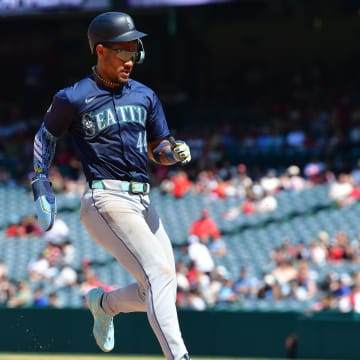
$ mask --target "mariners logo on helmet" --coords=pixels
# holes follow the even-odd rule
[[[129,30],[133,30],[135,27],[135,26],[132,19],[131,19],[129,15],[127,18],[126,16],[126,20]]]

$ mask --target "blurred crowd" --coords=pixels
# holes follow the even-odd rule
[[[223,103],[212,105],[191,104],[189,99],[185,97],[184,101],[189,103],[174,103],[167,99],[166,93],[159,93],[165,108],[169,114],[169,123],[176,137],[186,139],[191,147],[193,160],[185,170],[192,181],[200,171],[222,168],[222,176],[227,177],[226,168],[229,163],[246,163],[250,175],[255,178],[271,167],[284,168],[294,163],[302,167],[308,162],[320,160],[326,168],[336,172],[351,170],[360,156],[359,146],[360,140],[360,97],[358,86],[357,64],[343,64],[335,65],[311,63],[297,68],[289,66],[288,69],[255,65],[240,67],[236,73],[240,80],[236,91],[217,94]],[[33,139],[48,105],[49,95],[42,78],[23,86],[26,93],[43,94],[34,98],[30,107],[28,103],[24,102],[27,96],[20,96],[11,100],[0,97],[0,107],[2,115],[0,119],[0,183],[5,184],[14,181],[27,184],[32,172],[32,157]],[[82,174],[78,156],[69,137],[58,141],[56,157],[53,162],[67,179],[77,180]],[[152,181],[156,186],[166,177],[169,170],[151,166]],[[220,91],[226,84],[226,78],[223,84],[219,83],[215,91]],[[277,163],[272,163],[274,154],[278,154]],[[190,107],[185,118],[182,109]],[[148,84],[155,89],[158,84]]]
[[[344,229],[331,236],[326,230],[320,232],[317,237],[296,243],[285,241],[280,247],[274,247],[269,255],[267,269],[260,273],[252,273],[246,265],[239,263],[238,273],[234,273],[223,265],[222,261],[232,249],[228,245],[221,229],[207,208],[203,208],[198,217],[193,219],[190,227],[184,230],[184,242],[177,257],[176,270],[178,284],[177,307],[201,310],[234,304],[240,305],[248,301],[263,301],[293,300],[303,304],[307,310],[319,311],[323,310],[360,311],[360,271],[345,270],[341,265],[360,263],[360,238],[350,238]],[[352,205],[357,201],[360,187],[359,168],[355,168],[348,173],[343,172],[336,174],[326,169],[319,162],[317,171],[306,172],[312,165],[301,169],[295,164],[278,173],[273,169],[265,173],[256,180],[249,175],[245,164],[239,164],[225,168],[230,174],[225,181],[222,176],[224,169],[217,171],[200,171],[195,181],[191,181],[182,167],[172,170],[159,186],[159,190],[165,196],[179,197],[179,193],[174,191],[173,177],[185,178],[186,189],[181,196],[186,198],[188,193],[206,196],[208,201],[213,202],[235,197],[239,206],[229,208],[221,215],[226,221],[241,216],[251,216],[258,213],[275,211],[277,207],[277,196],[282,192],[301,192],[323,185],[327,185],[328,197],[336,209]],[[115,285],[104,283],[97,272],[98,266],[104,266],[95,259],[82,259],[79,269],[75,265],[76,248],[71,240],[72,235],[68,226],[59,213],[51,232],[41,233],[33,216],[14,220],[4,231],[9,240],[13,237],[20,238],[39,237],[45,240],[46,246],[27,266],[28,275],[27,279],[11,279],[3,262],[0,268],[0,304],[11,307],[22,306],[66,306],[57,296],[59,290],[76,289],[82,298],[90,288],[99,286],[111,290]],[[325,275],[317,270],[326,265],[334,265]],[[54,183],[63,184],[66,177],[55,171],[58,178]],[[79,199],[81,194],[79,190],[83,185],[80,179],[75,192]]]
[[[246,265],[239,264],[239,270],[237,274],[232,273],[222,265],[216,265],[216,256],[226,256],[226,251],[222,251],[221,255],[212,251],[211,246],[202,243],[200,251],[199,239],[189,238],[188,253],[189,258],[187,262],[182,260],[177,263],[177,274],[179,287],[177,302],[179,307],[200,310],[227,306],[233,304],[239,308],[246,303],[263,301],[273,305],[278,301],[292,300],[305,305],[300,308],[304,311],[323,311],[328,310],[360,313],[360,270],[349,271],[344,268],[343,264],[360,264],[360,236],[355,239],[350,238],[345,231],[340,231],[331,237],[326,231],[322,231],[309,242],[300,241],[295,244],[285,241],[280,247],[275,247],[269,255],[268,270],[260,274],[252,273]],[[327,266],[327,271],[325,275],[317,271],[323,267]],[[192,249],[195,245],[197,250]]]
[[[336,68],[319,64],[312,64],[303,68],[281,73],[256,66],[245,67],[241,73],[241,85],[231,97],[238,105],[232,112],[212,113],[204,108],[206,120],[183,119],[174,130],[176,137],[186,139],[191,147],[193,160],[189,166],[159,167],[150,164],[151,184],[164,194],[179,199],[185,197],[189,192],[206,195],[209,201],[219,201],[231,197],[238,199],[238,205],[227,209],[222,216],[227,221],[237,217],[274,211],[278,208],[277,194],[283,191],[300,192],[319,185],[328,185],[328,197],[339,208],[353,205],[360,197],[360,98],[353,66]],[[324,230],[316,238],[296,244],[286,243],[269,254],[270,270],[261,274],[252,274],[244,264],[239,264],[239,273],[231,273],[217,261],[230,251],[218,226],[207,209],[203,209],[190,228],[184,230],[185,243],[176,265],[179,288],[177,299],[178,306],[200,310],[257,299],[271,300],[292,299],[300,302],[313,299],[312,310],[334,309],[360,312],[360,272],[330,272],[322,279],[312,265],[342,263],[358,263],[360,259],[360,239],[350,239],[343,229],[332,237]],[[67,224],[59,217],[52,233],[42,234],[33,215],[22,218],[14,218],[5,230],[6,238],[43,237],[47,243],[41,253],[28,264],[28,277],[24,279],[12,279],[5,263],[0,263],[0,304],[11,307],[24,306],[65,306],[57,296],[59,289],[76,287],[82,295],[93,286],[112,288],[112,284],[104,284],[97,273],[97,259],[84,259],[78,269],[74,264],[75,249]],[[43,105],[39,103],[39,112],[28,114],[21,101],[8,101],[0,98],[0,186],[15,185],[29,187],[29,181],[33,174],[32,163],[33,138],[41,122]],[[64,194],[69,198],[79,198],[85,186],[77,152],[69,138],[59,140],[52,168],[49,174],[55,193]]]
[[[280,247],[274,247],[268,258],[266,269],[261,273],[252,273],[246,265],[239,263],[239,273],[235,274],[230,271],[218,259],[227,255],[228,247],[217,224],[211,217],[207,209],[202,209],[199,219],[194,220],[187,234],[187,241],[182,250],[187,256],[177,263],[177,272],[179,288],[178,297],[178,306],[200,310],[208,308],[261,300],[267,301],[292,300],[304,304],[304,310],[318,311],[322,310],[359,311],[360,272],[351,270],[343,265],[360,263],[360,234],[355,238],[350,237],[346,231],[341,229],[332,236],[324,229],[315,237],[293,243],[286,239]],[[234,196],[239,199],[239,206],[225,211],[223,216],[226,220],[241,216],[250,216],[255,213],[276,211],[277,206],[277,195],[281,192],[301,192],[323,184],[327,185],[327,195],[336,210],[358,202],[360,185],[357,167],[349,173],[335,174],[321,167],[321,173],[311,172],[304,177],[297,166],[293,165],[278,175],[272,170],[266,173],[256,181],[247,175],[245,164],[239,164],[234,170],[234,176],[230,178],[226,188],[230,190],[218,195],[216,176],[209,182],[213,186],[205,186],[206,191],[195,182],[189,191],[205,193],[213,202]],[[324,267],[327,272],[321,271]],[[309,168],[305,167],[304,172]]]

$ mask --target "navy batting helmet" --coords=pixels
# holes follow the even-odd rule
[[[96,46],[100,43],[110,42],[126,42],[136,40],[148,35],[137,30],[132,19],[128,14],[120,12],[107,12],[99,15],[94,18],[89,25],[88,30],[88,38],[91,51],[94,54]]]

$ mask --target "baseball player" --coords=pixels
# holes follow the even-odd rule
[[[88,28],[88,38],[91,52],[97,56],[97,63],[92,69],[92,73],[74,84],[57,92],[34,139],[34,163],[35,175],[32,185],[39,223],[45,231],[51,229],[56,213],[56,200],[48,179],[48,171],[53,159],[57,139],[66,133],[71,135],[79,151],[88,186],[82,198],[80,214],[81,220],[94,240],[111,253],[124,268],[135,277],[136,282],[126,287],[107,292],[100,288],[93,289],[85,296],[94,319],[93,333],[99,347],[106,353],[114,348],[114,336],[113,317],[118,314],[137,311],[145,312],[167,360],[190,360],[180,331],[175,303],[176,293],[175,263],[171,243],[160,219],[150,203],[147,167],[149,158],[158,164],[167,165],[178,163],[187,164],[191,159],[190,149],[184,141],[175,140],[171,137],[162,106],[157,96],[150,88],[130,78],[134,65],[143,61],[145,54],[142,39],[146,34],[137,30],[132,19],[127,13],[109,12],[95,16]]]

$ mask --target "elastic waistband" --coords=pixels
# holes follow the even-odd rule
[[[111,179],[105,179],[103,180],[93,180],[91,183],[91,189],[101,189],[108,190],[123,191],[128,192],[132,194],[145,194],[143,195],[149,194],[150,190],[150,183],[145,183],[133,181],[128,182],[128,181],[115,180]]]

